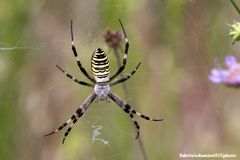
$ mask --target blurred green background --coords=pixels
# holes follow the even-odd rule
[[[144,159],[132,125],[129,116],[112,102],[103,102],[97,101],[92,104],[87,112],[77,123],[63,146],[61,142],[65,131],[43,139],[43,135],[51,131],[68,119],[75,110],[84,100],[92,90],[83,86],[79,86],[64,76],[54,65],[58,64],[81,80],[87,81],[77,66],[71,50],[70,31],[70,20],[74,20],[74,33],[79,56],[86,69],[90,72],[90,59],[95,48],[100,47],[106,50],[109,57],[112,72],[117,71],[117,61],[112,50],[108,48],[103,38],[104,31],[108,28],[121,31],[118,19],[122,18],[130,43],[128,62],[125,73],[131,72],[139,61],[143,63],[136,74],[126,82],[128,95],[126,99],[122,85],[114,86],[113,91],[126,100],[137,110],[152,117],[164,118],[164,122],[151,122],[138,118],[141,129],[140,133],[148,160],[170,160],[179,159],[179,153],[232,153],[240,156],[240,122],[239,91],[220,85],[212,84],[208,79],[208,75],[211,69],[216,66],[216,61],[221,65],[226,55],[231,54],[236,55],[240,60],[239,51],[239,44],[231,46],[231,40],[228,36],[228,25],[239,18],[230,1],[220,0],[134,0],[130,1],[126,0],[119,1],[115,0],[65,0],[61,1],[53,0],[0,0],[0,7],[0,160],[17,160],[74,160],[78,159],[95,160],[139,160]],[[93,141],[94,126],[102,126],[101,133],[98,137],[108,141],[109,145],[105,145],[100,141]]]

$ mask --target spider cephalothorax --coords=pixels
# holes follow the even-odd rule
[[[80,70],[92,83],[83,82],[77,79],[70,74],[64,71],[61,67],[57,66],[65,75],[77,83],[89,87],[94,88],[94,90],[82,104],[68,120],[59,127],[53,131],[43,136],[48,136],[53,134],[61,130],[65,127],[71,122],[70,126],[65,133],[62,143],[64,143],[65,139],[70,132],[73,126],[77,121],[86,111],[95,98],[97,98],[101,100],[105,100],[109,97],[111,99],[121,108],[127,113],[128,113],[134,124],[138,132],[136,139],[138,138],[140,128],[137,122],[134,117],[134,114],[146,120],[157,121],[161,121],[164,119],[153,119],[134,110],[132,107],[111,91],[111,87],[127,80],[136,72],[139,67],[141,63],[139,63],[136,67],[131,73],[124,77],[114,82],[111,82],[124,70],[127,60],[127,56],[128,52],[129,44],[126,33],[121,21],[119,20],[120,24],[122,28],[125,39],[125,47],[123,60],[122,64],[118,70],[114,75],[110,77],[110,73],[109,62],[107,56],[103,50],[99,48],[95,50],[92,56],[91,63],[91,67],[93,76],[89,75],[88,73],[82,65],[78,56],[74,43],[73,31],[72,26],[72,20],[71,23],[71,28],[72,50],[76,58],[77,64]]]
[[[111,91],[110,88],[109,84],[105,84],[101,85],[99,84],[95,84],[94,88],[94,92],[99,99],[100,100],[106,100],[107,99],[110,92]]]

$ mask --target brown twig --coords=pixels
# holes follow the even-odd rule
[[[119,68],[121,65],[121,61],[119,51],[121,49],[120,45],[122,40],[122,35],[119,31],[115,31],[108,29],[108,31],[107,29],[103,35],[105,41],[110,48],[112,48],[117,60],[117,64]],[[140,135],[139,134],[138,140],[139,146],[141,150],[142,155],[144,160],[148,160],[144,145],[142,139]],[[127,97],[126,98],[128,102],[129,95],[128,88],[126,83],[122,83],[123,88],[125,97]],[[120,75],[122,79],[123,75],[122,72]],[[134,127],[136,133],[137,133],[137,129]]]

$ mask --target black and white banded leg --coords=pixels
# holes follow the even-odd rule
[[[53,134],[58,132],[64,128],[70,123],[71,123],[70,127],[67,130],[64,135],[64,137],[62,142],[63,144],[66,138],[69,134],[73,126],[77,121],[86,111],[92,102],[96,97],[96,95],[93,91],[85,100],[80,107],[79,106],[73,115],[72,115],[70,119],[69,119],[56,129],[53,131],[43,136],[45,137]]]
[[[120,19],[119,18],[119,22],[122,28],[125,40],[125,47],[123,61],[121,66],[115,74],[111,77],[110,78],[109,82],[110,81],[111,81],[117,77],[124,69],[126,65],[127,61],[127,57],[129,46],[129,44],[127,36],[123,25]]]
[[[95,81],[93,77],[89,75],[85,69],[82,65],[78,56],[76,48],[74,43],[73,28],[73,23],[71,19],[71,36],[72,46],[72,50],[76,59],[77,63],[78,66],[81,71],[91,82],[95,83]]]
[[[163,121],[163,119],[155,119],[151,118],[148,116],[144,115],[141,113],[136,111],[128,104],[124,101],[118,96],[112,92],[110,92],[108,96],[121,108],[127,113],[131,115],[130,116],[134,122],[135,125],[139,133],[139,128],[140,128],[136,121],[132,118],[131,114],[135,115],[134,114],[146,120],[157,121]]]
[[[133,114],[131,113],[130,112],[130,117],[134,124],[136,129],[137,129],[137,136],[135,138],[136,140],[139,136],[140,130],[140,126],[139,125],[135,119]],[[127,113],[128,113],[128,112],[127,111]]]
[[[73,76],[62,69],[60,66],[56,65],[56,67],[64,73],[67,77],[71,79],[75,82],[79,84],[93,88],[95,86],[92,84],[90,84],[86,82],[81,81],[77,79]]]
[[[62,141],[62,144],[64,144],[66,138],[69,134],[73,127],[73,126],[81,116],[79,115],[77,116],[76,116],[74,120],[72,122],[70,126],[64,134],[64,137]],[[80,114],[83,115],[83,114],[82,110]]]
[[[127,76],[120,79],[110,84],[110,86],[113,86],[123,82],[127,80],[132,76],[133,76],[141,64],[140,62],[135,69],[129,74]]]

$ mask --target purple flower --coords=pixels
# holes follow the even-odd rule
[[[235,57],[230,55],[225,58],[225,61],[226,69],[220,68],[215,68],[211,70],[211,73],[208,78],[210,78],[208,79],[214,83],[221,84],[221,83],[224,84],[231,86],[240,86],[240,62],[237,61]]]
[[[227,56],[225,59],[225,63],[228,68],[234,67],[234,65],[236,65],[238,63],[235,57],[230,55],[231,56]]]

